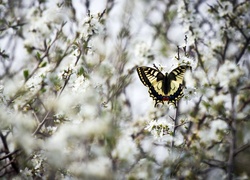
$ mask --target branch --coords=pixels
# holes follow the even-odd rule
[[[249,36],[246,40],[245,44],[244,45],[244,46],[239,54],[236,58],[236,65],[238,63],[243,55],[247,49],[249,45],[250,41],[250,37]]]
[[[227,164],[223,161],[221,161],[213,159],[209,159],[207,160],[203,160],[202,162],[210,166],[210,167],[214,167],[223,168],[224,169],[226,165]]]
[[[179,123],[178,122],[179,108],[177,107],[179,107],[177,104],[176,109],[176,113],[174,121],[174,128],[172,137],[173,137],[172,141],[171,146],[174,147],[175,140],[174,140],[176,132],[176,130],[179,126],[178,125]],[[179,104],[179,101],[178,102]]]
[[[242,112],[243,111],[246,106],[247,108],[247,104],[248,106],[250,102],[250,99],[249,99],[245,101],[243,105],[239,108],[238,112]]]
[[[0,158],[0,161],[7,158],[11,157],[12,155],[17,153],[21,151],[22,150],[17,149],[19,150],[16,150]]]
[[[6,154],[10,154],[10,153],[6,139],[6,136],[3,135],[1,129],[0,131],[0,135],[4,148],[4,150]],[[8,163],[11,164],[12,168],[14,169],[16,173],[19,173],[19,169],[18,165],[15,161],[15,159],[11,156],[13,155],[9,155],[8,157],[10,162]],[[1,170],[6,167],[4,166]]]
[[[234,158],[236,156],[241,152],[249,148],[250,148],[250,142],[242,146],[236,150],[235,150],[234,154]]]
[[[39,124],[37,128],[32,135],[33,136],[35,136],[40,130],[47,120],[47,118],[51,111],[48,111],[41,123]]]
[[[231,123],[229,127],[230,129],[231,134],[230,141],[231,139],[229,146],[230,144],[229,151],[229,155],[227,165],[227,178],[228,180],[232,180],[233,178],[233,174],[235,159],[234,160],[235,155],[236,143],[237,139],[236,120],[235,102],[235,93],[231,92],[231,108],[232,106],[231,113]]]

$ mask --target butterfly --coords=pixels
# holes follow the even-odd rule
[[[169,75],[167,72],[165,75],[154,65],[155,68],[147,67],[146,66],[138,67],[137,70],[139,77],[141,81],[145,86],[149,88],[148,92],[155,102],[155,108],[158,103],[160,103],[164,104],[164,101],[168,101],[168,103],[172,103],[176,106],[176,102],[182,98],[183,94],[184,82],[183,83],[184,73],[185,73],[187,69],[191,69],[191,67],[187,65],[183,65],[179,66],[170,72]]]

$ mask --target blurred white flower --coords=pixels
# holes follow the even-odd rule
[[[141,43],[137,43],[135,46],[135,55],[139,57],[147,57],[147,56],[150,52],[150,48],[148,44],[144,42],[139,42]]]
[[[24,81],[23,82],[23,77],[19,76],[15,76],[15,77],[6,80],[3,85],[4,85],[3,93],[7,98],[12,97],[13,97],[13,95],[17,93],[18,89],[19,91],[22,86]]]
[[[196,89],[196,88],[187,87],[183,89],[183,91],[184,97],[182,97],[186,100],[190,100],[193,99],[196,95],[197,94]]]
[[[224,107],[230,109],[231,105],[231,101],[230,103],[231,98],[230,94],[220,94],[216,96],[213,96],[213,104],[223,104]]]
[[[48,3],[49,5],[44,8],[44,10],[38,9],[40,8],[36,6],[32,6],[27,10],[26,17],[28,23],[25,25],[24,32],[25,39],[24,43],[26,48],[31,49],[35,46],[36,48],[40,48],[44,47],[44,38],[49,39],[53,37],[56,30],[58,30],[60,26],[64,23],[68,21],[68,15],[69,15],[71,11],[68,11],[68,8],[63,8],[63,6],[58,6],[58,4],[54,3]],[[59,46],[63,46],[62,42]],[[70,22],[66,23],[70,25]]]
[[[12,132],[10,136],[9,135],[10,140],[13,144],[10,143],[9,147],[13,148],[20,147],[28,154],[31,154],[34,149],[35,148],[36,148],[39,142],[32,136],[33,130],[35,129],[36,123],[34,120],[33,116],[29,113],[23,114],[19,112],[15,112],[14,110],[9,110],[6,108],[2,108],[1,106],[0,111],[0,116],[1,120],[0,122],[1,128],[7,129],[12,128]]]
[[[118,158],[122,160],[125,160],[132,164],[133,163],[136,161],[135,157],[139,152],[135,143],[130,135],[126,135],[124,134],[123,136],[119,137],[116,147],[112,152],[112,156]]]
[[[79,92],[84,93],[90,84],[89,80],[87,79],[82,75],[80,77],[79,75],[73,83],[72,91],[74,92],[78,92],[81,91]]]
[[[107,120],[101,119],[103,120],[97,119],[93,120],[86,120],[88,121],[74,123],[74,120],[72,123],[62,124],[59,129],[55,133],[53,136],[51,136],[44,145],[44,148],[46,152],[46,156],[48,157],[48,162],[56,166],[57,167],[64,167],[66,162],[71,160],[71,158],[76,159],[82,156],[81,154],[72,156],[69,154],[71,154],[73,150],[75,153],[77,146],[78,148],[82,141],[83,142],[93,138],[94,137],[98,138],[99,137],[104,135],[108,132],[109,128],[109,124]]]
[[[188,70],[189,71],[186,71],[184,76],[185,86],[188,87],[195,87],[196,85],[196,80],[194,79],[193,72]]]
[[[56,5],[48,6],[48,7],[44,12],[43,10],[43,14],[42,17],[44,18],[44,22],[47,23],[61,24],[65,22],[66,22],[67,18],[66,14],[68,14],[71,12],[66,8],[61,7],[63,6],[59,7],[59,6],[55,4]]]
[[[53,126],[48,126],[47,128],[46,126],[46,131],[50,134],[54,134],[58,128],[59,127]]]
[[[233,62],[229,61],[225,61],[225,63],[221,66],[220,67],[217,73],[217,76],[216,76],[221,87],[232,87],[237,88],[239,85],[241,81],[241,79],[240,79],[243,75],[244,73],[242,69],[237,65]]]
[[[210,126],[211,127],[205,130],[202,130],[198,132],[199,136],[201,139],[201,141],[206,143],[209,144],[209,142],[214,141],[221,141],[220,136],[219,137],[218,131],[222,131],[226,132],[228,129],[228,125],[225,121],[221,120],[215,120],[211,122]]]
[[[200,69],[196,69],[196,70],[191,72],[192,74],[193,79],[194,79],[196,84],[197,84],[198,87],[203,87],[208,85],[209,84],[206,73],[202,70]],[[188,74],[190,72],[187,72],[187,76]],[[186,80],[188,81],[190,79]],[[188,82],[186,82],[188,83],[190,82]]]
[[[229,1],[222,2],[224,1],[220,2],[220,6],[218,6],[219,8],[218,7],[218,12],[220,16],[220,17],[224,17],[226,15],[231,15],[233,12],[233,6],[231,2]]]
[[[75,175],[76,176],[80,177],[84,177],[84,179],[96,179],[94,178],[101,179],[109,179],[108,177],[112,178],[111,173],[111,166],[112,168],[111,162],[109,158],[100,156],[95,159],[84,162],[85,163],[80,162],[76,162],[76,161],[70,164],[68,169],[70,173]]]
[[[179,67],[181,65],[187,65],[191,66],[192,70],[193,68],[194,70],[197,65],[197,60],[196,62],[193,58],[183,57],[182,57],[179,63]]]
[[[100,14],[98,13],[96,14],[90,14],[86,16],[80,24],[82,25],[79,30],[81,39],[85,40],[84,41],[88,40],[90,36],[92,36],[96,34],[104,34],[105,29],[104,28],[100,21]]]
[[[32,172],[32,170],[27,168],[26,166],[25,169],[21,169],[20,172],[21,175],[22,173],[22,178],[26,178],[24,179],[28,178],[26,179],[31,179],[33,175]]]
[[[147,62],[153,59],[154,59],[154,55],[151,50],[151,47],[145,42],[138,42],[140,43],[136,43],[133,51],[135,52],[133,53],[135,57],[134,57],[136,60],[136,62],[134,62],[136,65],[141,64],[145,64],[145,62]]]

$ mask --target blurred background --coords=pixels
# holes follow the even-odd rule
[[[78,0],[39,0],[21,1],[1,0],[0,7],[0,177],[6,179],[177,179],[249,179],[249,170],[250,125],[249,121],[250,83],[249,79],[250,61],[250,22],[250,3],[246,0],[218,0],[196,0],[192,1],[180,0],[139,0],[135,1],[117,0]],[[164,75],[184,63],[189,63],[193,70],[185,73],[184,97],[174,105],[166,102],[155,107],[155,103],[140,79],[135,69],[140,66],[158,67]]]

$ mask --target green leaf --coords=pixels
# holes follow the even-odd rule
[[[84,71],[83,67],[81,67],[78,72],[77,75],[79,76],[84,75]]]
[[[39,59],[40,61],[41,55],[38,51],[36,54],[37,59]]]
[[[29,71],[28,70],[24,70],[23,73],[25,79],[27,82],[27,80],[29,76]]]
[[[47,62],[42,62],[39,64],[39,68],[45,67],[47,64]]]
[[[82,66],[78,71],[77,74],[79,76],[84,76],[85,78],[89,78],[88,74],[87,73]]]

